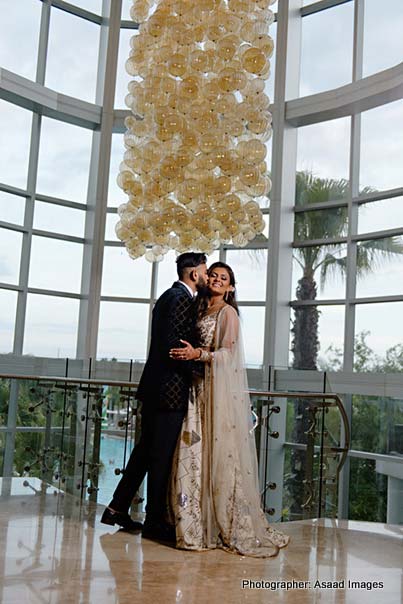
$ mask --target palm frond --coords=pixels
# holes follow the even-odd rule
[[[342,257],[337,257],[333,254],[327,253],[325,257],[318,267],[320,266],[320,289],[323,290],[326,282],[329,277],[335,277],[340,274],[345,275],[347,266],[347,256],[345,255]]]
[[[363,241],[357,245],[357,275],[360,276],[378,269],[382,267],[384,263],[390,261],[403,254],[403,239],[401,236],[399,236]]]

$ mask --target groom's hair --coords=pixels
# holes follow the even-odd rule
[[[185,275],[185,273],[187,268],[194,268],[198,266],[207,262],[207,258],[205,254],[201,253],[187,252],[178,256],[176,260],[178,277],[181,281]]]

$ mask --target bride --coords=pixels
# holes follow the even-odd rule
[[[209,269],[208,297],[201,301],[198,324],[200,348],[193,348],[187,341],[182,341],[184,347],[170,350],[171,357],[180,360],[197,360],[202,362],[201,375],[195,373],[191,390],[188,413],[185,418],[173,461],[170,499],[171,515],[175,525],[177,548],[200,550],[220,547],[234,553],[257,557],[268,557],[276,555],[280,548],[287,545],[290,538],[269,525],[260,504],[256,449],[251,424],[250,406],[238,312],[235,296],[235,279],[231,266],[217,261]]]

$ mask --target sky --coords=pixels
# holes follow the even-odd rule
[[[303,19],[300,96],[305,96],[351,82],[353,34],[353,6],[350,2]],[[99,27],[53,8],[51,15],[48,64],[45,85],[57,91],[94,103],[99,37]],[[40,193],[85,203],[92,132],[43,117],[37,189]],[[403,100],[362,114],[360,184],[381,190],[402,186],[403,132]],[[31,294],[29,298],[24,352],[55,356],[74,356],[79,301]],[[41,5],[40,0],[0,0],[0,66],[34,80]],[[340,179],[348,177],[350,134],[350,117],[301,128],[298,135],[297,169],[311,170],[317,176]],[[385,0],[382,12],[378,1],[365,0],[364,76],[392,66],[403,60],[403,3],[399,0]],[[98,357],[141,358],[145,355],[148,304],[101,302]],[[34,237],[32,251],[29,285],[78,293],[81,279],[82,245]],[[31,121],[30,112],[0,100],[0,182],[26,188]],[[105,247],[102,295],[148,297],[151,266],[144,260],[131,261],[122,248]],[[403,339],[403,324],[400,319],[403,303],[357,306],[357,330],[371,330],[369,343],[380,354]],[[231,252],[227,257],[237,272],[240,299],[265,300],[266,260],[255,261],[247,253]],[[37,202],[33,227],[83,236],[84,211]],[[360,207],[359,232],[403,226],[403,197]],[[362,296],[373,295],[403,294],[401,275],[402,261],[393,261],[358,282],[357,292]],[[17,284],[21,247],[21,234],[0,229],[0,282]],[[246,308],[243,313],[247,361],[253,365],[261,362],[263,343],[263,308]],[[342,346],[344,307],[321,307],[320,334],[322,352],[332,343]],[[12,342],[11,326],[15,315],[16,293],[0,289],[0,351],[8,351]],[[108,205],[113,209],[126,200],[114,181],[123,155],[122,135],[115,134],[113,140]],[[123,108],[128,77],[124,70],[132,30],[121,33],[115,107]],[[0,193],[0,220],[22,224],[24,208],[21,198]],[[173,261],[169,257],[159,269],[158,294],[175,278]],[[343,298],[345,283],[340,278],[330,282],[320,294],[322,298]],[[100,11],[101,0],[77,0],[75,4],[96,12]],[[115,214],[108,214],[106,240],[114,239]],[[129,20],[130,0],[124,0],[122,17]],[[274,68],[266,90],[273,97]],[[300,275],[296,266],[293,271],[293,290]],[[276,25],[269,32],[276,38]]]

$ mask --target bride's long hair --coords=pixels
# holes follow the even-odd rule
[[[226,292],[224,299],[226,303],[233,307],[239,316],[239,310],[238,305],[236,299],[236,283],[234,273],[231,267],[227,264],[219,261],[214,263],[209,267],[208,272],[209,277],[213,270],[217,268],[221,268],[225,269],[228,273],[230,280],[230,284],[235,290]],[[198,296],[198,317],[201,317],[205,312],[208,306],[208,303],[211,296],[207,288],[204,293]]]

